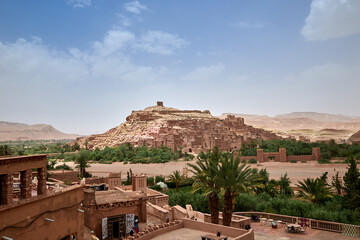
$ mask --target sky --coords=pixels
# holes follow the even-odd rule
[[[131,112],[155,105],[157,101],[163,101],[165,106],[191,110],[209,110],[216,116],[229,112],[272,116],[285,113],[307,111],[360,116],[360,0],[305,0],[299,1],[277,0],[224,0],[149,0],[145,1],[101,0],[45,0],[31,1],[14,1],[0,1],[0,121],[7,121],[31,124],[46,123],[66,133],[88,134],[101,133],[122,123]]]

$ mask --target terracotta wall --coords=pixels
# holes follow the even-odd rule
[[[150,240],[157,236],[173,231],[183,228],[183,222],[172,225],[168,224],[166,225],[169,225],[150,232],[148,232],[145,234],[135,239],[142,240]]]
[[[242,239],[241,236],[246,235],[244,236],[249,236],[251,237],[245,239],[249,239],[253,240],[254,238],[254,234],[252,229],[250,230],[236,229],[238,228],[229,227],[221,225],[196,221],[188,219],[183,219],[184,228],[187,228],[202,231],[212,233],[216,235],[217,231],[221,231],[221,234],[227,236],[231,237],[235,239]]]
[[[63,182],[66,181],[73,182],[77,182],[79,180],[77,176],[77,171],[71,171],[57,172],[49,171],[50,175],[49,177],[52,178],[59,180]]]
[[[292,155],[287,157],[289,163],[291,160],[295,160],[300,162],[303,161],[315,161],[315,160],[312,155]]]
[[[172,220],[178,219],[182,219],[186,217],[187,215],[187,211],[185,209],[178,205],[175,206],[171,208],[172,216]]]
[[[321,153],[320,148],[313,148],[312,150],[312,154],[310,155],[292,155],[286,156],[286,149],[284,148],[279,148],[279,152],[264,152],[263,149],[257,149],[257,156],[239,156],[240,160],[244,160],[248,161],[253,158],[257,160],[259,162],[265,162],[269,161],[269,158],[273,158],[275,162],[290,162],[291,160],[302,161],[316,161],[320,160],[321,156]]]
[[[171,219],[169,211],[161,207],[155,205],[148,202],[146,206],[146,207],[147,214],[150,214],[159,218],[163,220],[168,217],[170,219]]]
[[[44,195],[22,200],[18,202],[0,207],[0,236],[4,236],[16,239],[52,239],[57,240],[76,232],[80,240],[84,239],[84,213],[79,211],[80,205],[84,198],[83,187],[81,186],[72,186],[64,189],[60,192]],[[44,219],[47,218],[55,220],[53,223]],[[10,226],[16,226],[21,228],[13,228]]]

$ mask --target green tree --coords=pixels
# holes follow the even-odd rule
[[[285,195],[289,195],[293,194],[293,191],[290,185],[291,181],[290,180],[287,176],[287,173],[283,174],[285,175],[281,175],[280,180],[279,179],[278,184],[280,188],[280,194]]]
[[[260,179],[259,175],[253,172],[250,167],[245,164],[240,165],[240,161],[239,158],[234,159],[233,153],[224,153],[220,160],[219,169],[218,173],[216,177],[220,188],[221,193],[223,197],[223,225],[230,226],[234,205],[236,196],[240,193],[249,192],[253,191],[254,187],[261,187]]]
[[[300,188],[300,189],[297,196],[301,199],[315,203],[322,203],[332,198],[332,196],[329,188],[324,180],[324,178],[318,178],[314,179],[310,178],[308,178],[301,181],[300,180],[296,186]]]
[[[86,176],[86,168],[90,167],[89,163],[88,165],[89,157],[89,152],[86,150],[81,150],[77,155],[75,159],[76,169],[77,167],[80,171],[81,178]]]
[[[351,209],[359,209],[360,207],[360,175],[355,158],[352,155],[349,160],[350,162],[348,169],[343,178],[344,182],[344,190],[346,194],[344,196],[344,205]]]
[[[176,192],[178,192],[178,188],[180,184],[184,181],[185,178],[184,177],[180,172],[181,171],[177,170],[173,172],[169,177],[170,181],[173,181],[175,183],[176,187]]]
[[[332,188],[333,186],[336,190],[338,195],[341,195],[341,191],[343,188],[341,181],[340,182],[339,172],[337,172],[335,176],[332,177],[332,184],[331,182]]]
[[[72,145],[71,150],[73,151],[80,150],[80,144],[79,146],[78,142],[76,142]]]
[[[211,152],[211,150],[206,154],[202,152],[197,156],[197,160],[195,164],[187,164],[191,167],[190,171],[194,174],[193,179],[194,179],[193,188],[193,193],[198,192],[203,192],[206,197],[207,197],[208,201],[209,210],[211,215],[211,223],[218,224],[219,218],[219,197],[218,195],[220,190],[218,186],[216,181],[216,177],[218,173],[219,162],[221,157],[221,152],[216,146]]]

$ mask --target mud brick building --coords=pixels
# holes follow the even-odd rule
[[[84,214],[81,209],[81,204],[83,200],[83,188],[80,186],[74,186],[63,189],[56,193],[47,191],[46,186],[46,155],[31,155],[29,156],[21,156],[0,158],[1,197],[0,214],[0,235],[12,239],[66,239],[72,236],[76,239],[82,240],[84,235],[83,224]],[[15,177],[20,176],[20,194],[15,194],[16,189],[12,188],[15,182]],[[38,181],[33,181],[36,175]]]

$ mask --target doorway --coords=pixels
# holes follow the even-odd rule
[[[125,215],[118,215],[116,216],[108,217],[108,239],[116,240],[118,239],[122,239],[124,236],[125,238],[126,228],[125,219]]]

